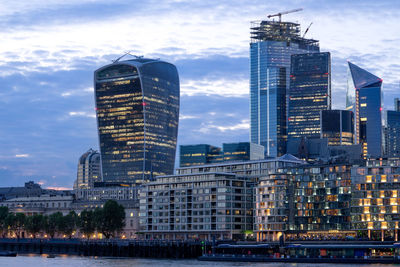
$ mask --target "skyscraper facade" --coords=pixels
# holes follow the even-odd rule
[[[378,158],[382,156],[383,143],[382,134],[382,94],[381,90],[382,84],[382,79],[359,67],[348,61],[349,68],[348,85],[346,103],[346,109],[354,111],[354,121],[355,129],[354,133],[355,139],[355,144],[362,144],[363,153],[364,157]]]
[[[158,60],[139,58],[131,60],[117,61],[95,71],[94,76],[95,98],[103,178],[103,182],[126,183],[140,183],[150,180],[157,175],[173,174],[175,157],[179,114],[179,79],[176,67],[169,63]]]
[[[328,138],[328,146],[352,145],[354,137],[354,121],[353,112],[349,110],[322,110],[321,113],[321,133],[320,138]]]
[[[394,110],[396,111],[400,111],[400,99],[399,98],[395,98],[394,101]]]
[[[191,166],[202,165],[221,162],[223,161],[223,154],[220,147],[216,147],[208,144],[199,144],[195,145],[180,145],[180,167],[186,167]]]
[[[288,139],[293,138],[320,138],[320,112],[331,108],[331,63],[329,51],[323,53],[318,53],[296,54],[291,56],[289,101],[288,124]]]
[[[300,34],[300,25],[295,23],[288,22],[268,21],[262,21],[260,22],[252,22],[251,29],[250,58],[250,138],[252,143],[260,144],[264,146],[266,155],[274,157],[285,154],[286,149],[287,129],[287,94],[289,87],[290,58],[292,54],[315,52],[319,52],[319,43],[315,40],[302,38]]]
[[[386,127],[384,128],[385,140],[385,155],[388,157],[400,157],[400,111],[395,111],[390,110],[386,111]]]
[[[95,182],[102,182],[101,176],[100,153],[92,149],[90,149],[86,152],[79,158],[77,172],[77,179],[74,185],[74,189],[82,189],[93,188]]]

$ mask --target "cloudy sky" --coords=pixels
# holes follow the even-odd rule
[[[18,186],[29,180],[40,182],[45,187],[72,187],[75,178],[78,157],[90,148],[98,149],[93,92],[93,71],[127,51],[148,57],[160,58],[173,63],[178,67],[181,81],[181,108],[178,144],[208,143],[219,146],[224,142],[248,141],[249,129],[248,79],[249,75],[249,21],[265,19],[267,15],[286,10],[302,7],[304,11],[286,15],[284,19],[301,23],[303,31],[313,21],[307,37],[320,40],[321,51],[330,51],[332,55],[333,92],[333,108],[343,108],[345,99],[347,59],[384,79],[385,109],[393,108],[393,97],[399,96],[400,64],[400,2],[396,0],[323,1],[319,0],[302,1],[274,0],[210,0],[196,1],[174,0],[144,0],[140,1],[106,0],[26,0],[12,1],[0,0],[0,186]]]

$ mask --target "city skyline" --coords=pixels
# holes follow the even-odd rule
[[[3,45],[0,50],[1,64],[1,118],[0,177],[2,186],[19,185],[28,180],[33,180],[43,183],[44,187],[59,186],[71,188],[76,176],[76,165],[81,154],[91,147],[98,149],[92,82],[94,70],[116,58],[125,51],[133,49],[132,53],[169,61],[177,66],[181,78],[182,100],[178,144],[210,143],[217,146],[224,142],[249,141],[249,33],[250,21],[266,19],[267,15],[290,9],[289,2],[239,2],[224,1],[217,5],[206,2],[199,4],[188,2],[161,2],[155,8],[151,1],[138,4],[123,4],[116,1],[82,1],[70,1],[66,4],[55,1],[33,1],[8,4],[1,3],[0,23],[3,29]],[[321,51],[332,53],[332,109],[344,108],[345,102],[347,59],[383,78],[384,109],[392,109],[395,92],[399,90],[398,78],[400,69],[395,24],[400,5],[393,1],[385,1],[378,4],[368,1],[353,3],[343,1],[327,4],[297,1],[295,6],[302,7],[304,11],[283,16],[283,21],[298,21],[304,30],[314,22],[306,36],[320,40]],[[381,22],[375,17],[386,17]],[[204,111],[204,104],[209,107]]]

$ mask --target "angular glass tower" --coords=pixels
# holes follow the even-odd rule
[[[319,52],[319,46],[318,41],[310,39],[305,39],[300,36],[300,25],[295,23],[288,22],[268,21],[262,21],[260,22],[252,22],[251,29],[250,58],[250,139],[252,143],[263,145],[265,149],[266,156],[276,157],[285,154],[286,149],[287,131],[287,108],[289,84],[290,58],[292,54]]]
[[[95,98],[102,167],[103,181],[111,183],[140,183],[150,180],[155,176],[160,175],[173,174],[175,158],[179,115],[179,98],[180,92],[179,79],[176,67],[169,63],[158,60],[139,58],[131,60],[119,61],[96,70],[94,76]]]
[[[383,143],[382,134],[382,93],[381,89],[382,85],[382,79],[359,67],[348,61],[349,68],[348,83],[346,103],[346,110],[352,110],[354,114],[354,124],[355,128],[354,133],[354,144],[362,144],[364,158],[365,157],[377,158],[382,156]]]
[[[291,63],[289,101],[288,124],[288,139],[293,138],[320,138],[320,112],[326,110],[330,110],[331,106],[331,61],[329,52],[319,53],[297,54],[291,56]]]

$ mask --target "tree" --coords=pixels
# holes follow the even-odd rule
[[[93,234],[94,233],[96,229],[96,225],[94,216],[94,212],[90,210],[83,210],[80,214],[78,222],[79,222],[79,228],[82,233],[87,236],[87,239],[89,239],[91,234]]]
[[[63,216],[61,212],[57,212],[48,216],[45,224],[45,232],[52,238],[54,238],[55,234],[59,229],[59,227],[60,221]]]
[[[6,219],[9,213],[9,211],[8,207],[4,206],[0,207],[0,232],[3,238],[4,238],[6,233],[7,233],[8,228],[6,223]]]
[[[67,215],[60,218],[59,225],[58,227],[59,231],[70,238],[72,237],[72,234],[75,229],[76,229],[77,223],[77,214],[73,211],[72,211],[67,214]]]
[[[36,215],[28,216],[26,220],[25,227],[26,231],[33,235],[34,238],[36,238],[36,234],[45,229],[45,219],[43,215],[39,214],[34,214]]]
[[[121,232],[125,225],[125,212],[124,207],[113,200],[108,200],[104,205],[102,209],[96,209],[95,214],[97,226],[97,230],[100,232],[108,239],[111,237],[115,237],[117,234]]]
[[[6,223],[9,229],[15,234],[18,239],[21,237],[21,234],[24,229],[26,220],[26,218],[25,214],[21,213],[15,213],[17,214],[11,213],[10,212],[6,218]]]

